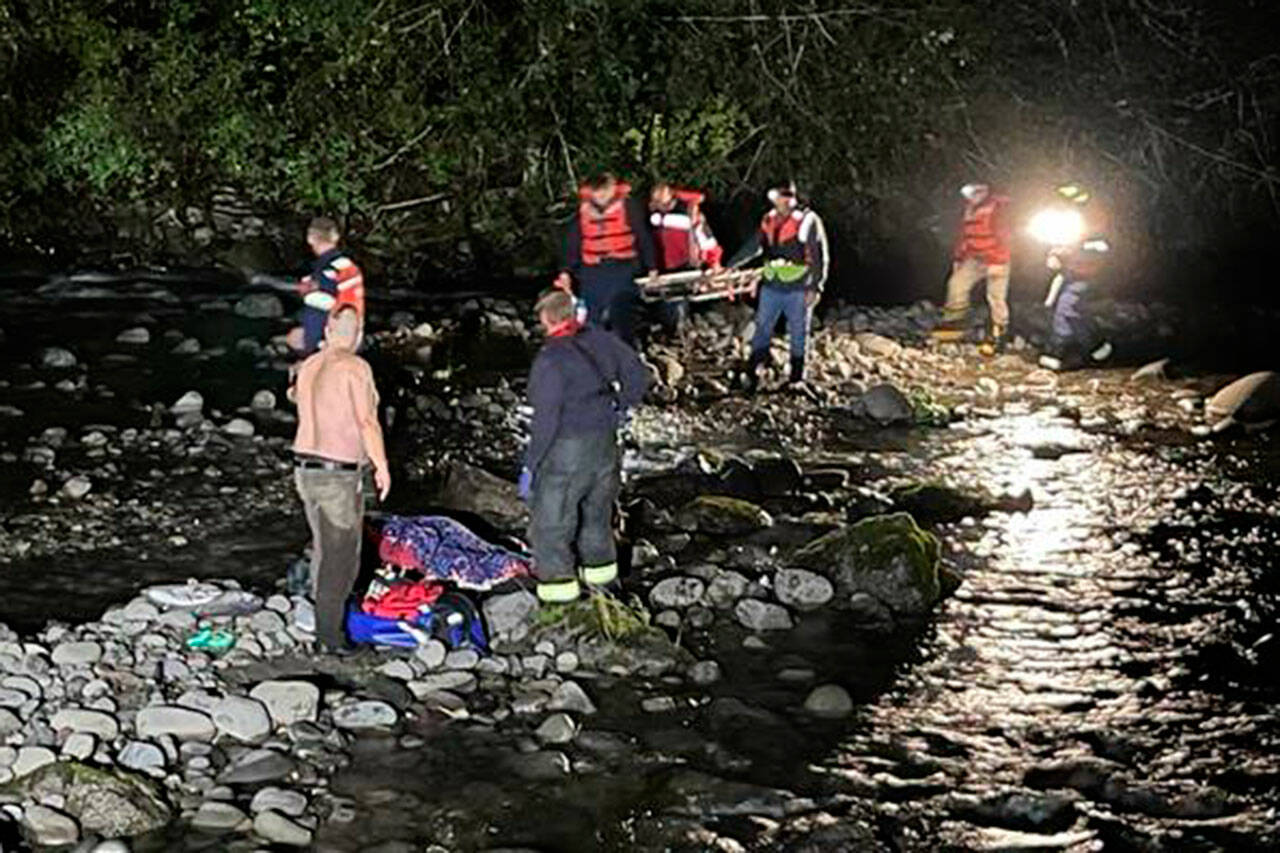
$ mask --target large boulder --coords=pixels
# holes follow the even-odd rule
[[[747,535],[772,526],[774,520],[765,510],[747,501],[724,496],[704,495],[696,498],[679,509],[676,515],[676,523],[685,530],[721,536],[740,536]]]
[[[1262,371],[1250,374],[1227,385],[1214,394],[1205,404],[1205,417],[1211,423],[1217,423],[1229,417],[1241,423],[1263,423],[1280,419],[1280,375],[1272,371]]]
[[[477,467],[455,460],[446,469],[444,483],[438,498],[439,503],[446,508],[474,513],[501,525],[513,527],[518,526],[527,516],[526,506],[520,499],[515,484],[487,472]]]
[[[818,538],[795,553],[792,558],[793,564],[825,575],[833,581],[839,598],[847,602],[852,595],[863,593],[871,595],[896,615],[914,616],[924,614],[937,603],[942,593],[938,567],[940,546],[936,537],[920,528],[908,513],[897,513],[867,518]]]
[[[84,832],[114,838],[140,835],[164,827],[170,820],[170,809],[153,783],[128,773],[91,767],[76,762],[64,761],[47,765],[17,781],[0,788],[0,795],[12,795],[46,802],[53,798],[60,798],[65,813],[76,819]]]
[[[922,483],[896,488],[891,493],[894,511],[907,513],[922,523],[928,524],[956,522],[966,517],[981,517],[989,512],[994,502],[987,495],[967,493],[938,483]]]

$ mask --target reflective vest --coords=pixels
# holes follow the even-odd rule
[[[996,219],[1008,199],[1002,196],[990,196],[979,204],[966,206],[959,241],[955,252],[957,261],[974,257],[986,264],[997,265],[1009,264],[1011,256],[1008,233],[998,226]]]
[[[306,291],[303,298],[306,307],[328,314],[341,305],[353,305],[363,318],[365,307],[365,296],[362,272],[358,266],[338,250],[334,250],[318,257],[312,273],[300,281],[301,287]]]
[[[802,282],[809,270],[810,260],[806,245],[816,224],[816,215],[807,209],[796,207],[786,214],[779,214],[776,209],[771,209],[763,218],[760,228],[760,238],[764,259],[764,279],[781,284],[796,284]]]
[[[718,244],[703,220],[697,204],[702,198],[702,194],[679,190],[676,200],[669,211],[653,210],[650,214],[650,223],[653,233],[659,271],[666,272],[699,266],[705,260],[711,263],[718,263],[721,253]]]
[[[594,266],[606,261],[623,261],[634,260],[637,256],[636,243],[629,218],[626,202],[630,191],[629,185],[619,182],[616,187],[614,197],[601,209],[590,199],[588,190],[584,188],[580,193],[579,220],[581,232],[581,257],[583,265]]]

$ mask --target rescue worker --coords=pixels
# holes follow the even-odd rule
[[[1111,356],[1112,345],[1100,337],[1089,304],[1089,293],[1103,267],[1110,249],[1106,236],[1103,216],[1088,190],[1076,184],[1065,184],[1056,188],[1056,194],[1080,212],[1084,224],[1080,239],[1066,245],[1051,247],[1045,264],[1058,275],[1046,302],[1052,305],[1053,312],[1048,350],[1039,360],[1041,366],[1053,370],[1079,368],[1087,361],[1102,362]]]
[[[987,356],[1004,350],[1009,322],[1008,293],[1010,269],[1012,229],[1008,219],[1009,198],[993,193],[988,185],[983,183],[971,183],[963,186],[959,192],[965,201],[962,223],[954,244],[952,268],[947,284],[947,295],[943,321],[934,334],[938,340],[959,340],[964,336],[972,289],[980,281],[986,278],[986,296],[990,313],[988,332],[979,350]]]
[[[556,280],[556,286],[567,291],[571,288],[572,280],[577,279],[590,323],[613,332],[628,344],[634,343],[635,311],[639,296],[635,278],[642,269],[656,273],[654,246],[640,204],[630,197],[630,186],[607,172],[590,180],[580,187],[578,211],[569,227],[566,240],[565,267]]]
[[[699,269],[705,265],[714,270],[720,270],[723,251],[711,232],[700,207],[706,196],[699,191],[677,188],[666,182],[660,182],[651,189],[649,205],[649,221],[655,247],[657,271],[661,274]],[[661,320],[668,335],[678,332],[688,307],[687,301],[661,303]]]
[[[303,298],[302,325],[300,331],[291,336],[290,343],[304,357],[313,353],[320,347],[328,317],[338,306],[349,305],[355,308],[362,323],[365,315],[365,299],[363,277],[360,268],[339,248],[340,232],[336,222],[328,217],[316,217],[310,223],[305,237],[314,257],[310,273],[299,281],[298,290]]]
[[[829,250],[824,226],[818,215],[798,199],[794,182],[771,188],[766,195],[773,206],[764,216],[756,233],[728,264],[730,268],[738,267],[763,254],[764,262],[759,290],[755,330],[744,378],[747,391],[753,394],[758,386],[758,368],[768,357],[771,338],[779,317],[785,316],[790,342],[790,363],[789,386],[804,389],[807,335],[813,308],[821,296],[828,272]]]
[[[315,634],[321,647],[332,652],[349,650],[344,628],[346,604],[359,571],[363,512],[362,469],[371,464],[379,498],[385,500],[392,485],[377,410],[378,396],[369,364],[356,354],[361,338],[361,317],[353,304],[343,304],[327,317],[324,347],[301,363],[295,385],[289,389],[289,398],[297,403],[298,423],[293,449],[296,458],[295,485],[303,503],[312,538],[311,589],[315,607]]]
[[[629,411],[640,403],[647,388],[648,373],[635,352],[617,337],[594,326],[578,324],[572,294],[554,288],[543,294],[534,308],[547,338],[532,366],[528,384],[529,402],[533,410],[530,440],[520,478],[520,495],[530,503],[529,541],[532,549],[539,601],[546,603],[566,603],[579,598],[583,582],[590,588],[605,587],[618,577],[612,518],[621,483],[617,431]]]

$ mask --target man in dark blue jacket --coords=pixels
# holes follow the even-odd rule
[[[603,587],[617,578],[616,548],[612,523],[613,508],[621,486],[617,431],[628,410],[639,404],[647,388],[649,374],[634,351],[614,335],[591,326],[579,327],[572,295],[555,289],[541,296],[535,308],[547,338],[531,369],[527,392],[533,411],[530,442],[521,479],[521,495],[530,501],[529,539],[533,552],[539,600],[548,603],[567,603],[580,597],[580,580],[590,587]]]

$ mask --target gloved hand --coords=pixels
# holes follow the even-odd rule
[[[521,470],[517,485],[519,498],[523,501],[528,501],[530,497],[533,483],[533,472],[526,467]]]

